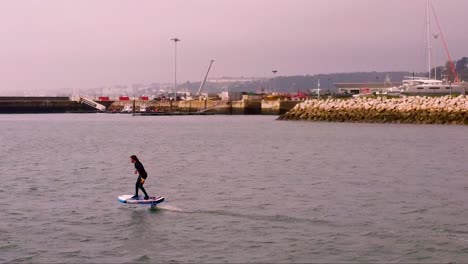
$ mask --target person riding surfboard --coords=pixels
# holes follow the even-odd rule
[[[138,194],[139,189],[141,189],[145,195],[144,199],[148,201],[149,197],[143,186],[144,183],[147,177],[147,173],[145,170],[143,165],[139,160],[136,155],[132,155],[131,157],[130,155],[131,161],[133,164],[134,162],[135,170],[135,174],[139,173],[138,174],[138,177],[135,186],[135,195],[131,198],[138,199],[139,195]]]

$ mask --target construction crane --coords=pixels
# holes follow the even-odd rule
[[[460,79],[456,71],[456,69],[452,59],[450,55],[446,40],[442,32],[440,24],[433,5],[431,4],[433,3],[428,0],[428,6],[430,2],[430,4],[432,11],[436,21],[436,23],[438,27],[439,33],[442,39],[447,56],[449,60],[450,69],[453,75],[454,79],[454,83],[460,84]]]
[[[207,78],[208,75],[213,62],[215,61],[213,59],[212,61],[211,59],[210,64],[206,73],[204,79],[199,88],[196,94],[196,96],[200,96],[201,91],[203,88],[206,82]]]

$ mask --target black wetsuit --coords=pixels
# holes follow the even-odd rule
[[[137,170],[139,175],[136,182],[135,193],[136,196],[138,196],[138,189],[141,189],[145,195],[145,197],[148,197],[148,195],[145,190],[143,186],[145,179],[146,181],[147,175],[147,174],[143,166],[140,161],[135,161],[134,165],[136,170]]]

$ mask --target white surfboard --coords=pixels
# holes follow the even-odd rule
[[[160,203],[164,201],[164,197],[160,196],[155,196],[151,197],[147,200],[144,199],[144,196],[140,196],[137,198],[133,198],[132,199],[133,195],[119,195],[118,198],[119,202],[123,203],[132,204],[147,204],[154,205]]]

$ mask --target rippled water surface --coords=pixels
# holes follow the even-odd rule
[[[0,262],[73,262],[77,263],[200,262],[466,262],[468,255],[468,126],[327,123],[277,121],[271,116],[222,116],[134,117],[129,115],[93,114],[58,114],[54,115],[0,115]],[[137,154],[149,173],[145,187],[152,194],[166,196],[166,201],[153,212],[146,206],[118,204],[117,195],[133,194],[136,177],[128,156]]]

